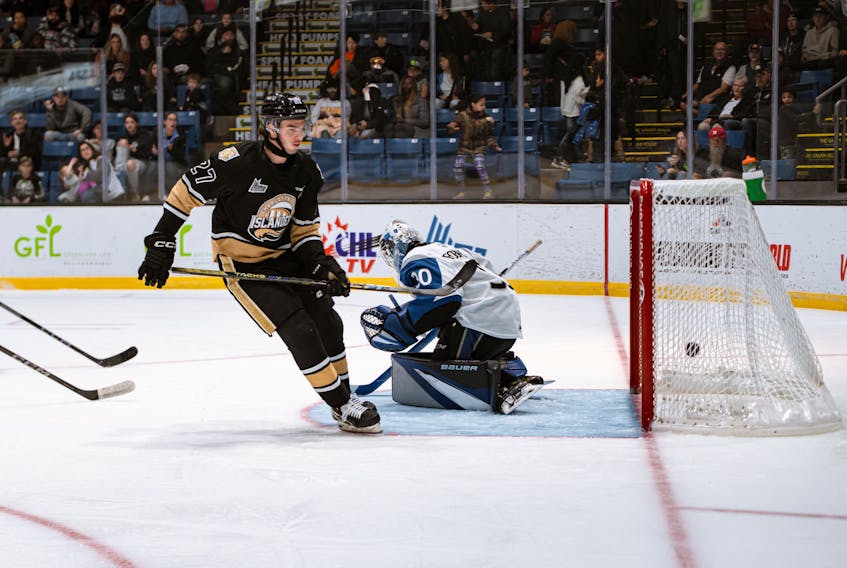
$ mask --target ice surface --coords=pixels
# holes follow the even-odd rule
[[[131,378],[138,386],[133,394],[91,403],[7,357],[0,358],[0,456],[0,567],[133,567],[367,567],[756,566],[846,566],[847,558],[847,435],[844,431],[796,438],[752,439],[662,433],[651,437],[608,437],[615,427],[605,419],[625,416],[623,409],[608,406],[626,400],[627,305],[624,299],[522,295],[525,338],[514,347],[532,372],[557,382],[538,393],[553,401],[571,398],[575,415],[563,417],[597,434],[591,437],[545,431],[542,436],[463,436],[454,434],[358,436],[338,432],[315,404],[318,400],[278,338],[267,338],[224,291],[178,291],[165,289],[129,292],[84,291],[36,292],[4,291],[2,300],[61,336],[102,358],[136,344],[140,355],[116,368],[102,369],[6,312],[0,313],[0,342],[82,388],[97,388]],[[847,414],[847,313],[799,310],[824,368],[825,380],[843,414]],[[353,383],[368,382],[388,366],[388,356],[369,347],[357,323],[362,308],[388,301],[379,293],[355,292],[337,303],[343,318]],[[513,418],[475,413],[464,420],[454,413],[454,424]],[[387,392],[381,389],[373,400],[386,399],[386,421],[403,409],[389,409]]]

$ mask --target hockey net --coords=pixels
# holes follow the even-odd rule
[[[640,180],[640,187],[631,189],[631,320],[630,345],[631,389],[641,393],[641,427],[745,435],[784,435],[822,432],[841,428],[841,417],[823,381],[820,363],[792,305],[742,181],[726,178],[707,180],[664,181]]]

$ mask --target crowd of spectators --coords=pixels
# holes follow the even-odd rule
[[[0,2],[0,14],[7,14],[5,28],[0,28],[0,87],[73,61],[93,61],[96,75],[103,64],[106,68],[106,111],[125,114],[124,134],[112,133],[118,144],[105,152],[115,174],[107,183],[110,196],[133,200],[151,199],[159,193],[151,165],[158,155],[156,127],[129,127],[133,113],[157,111],[157,82],[156,45],[163,45],[162,94],[165,111],[198,111],[201,127],[207,131],[214,114],[239,114],[240,87],[247,72],[246,51],[250,47],[238,26],[246,9],[242,1],[162,0],[156,3],[139,0],[38,0],[27,2],[8,0]],[[17,174],[22,162],[46,178],[57,171],[62,201],[88,201],[101,199],[103,183],[98,166],[102,154],[100,125],[92,120],[100,110],[100,100],[73,100],[74,89],[61,85],[43,102],[32,102],[10,112],[11,130],[4,132],[0,146],[0,163],[4,172],[2,198],[22,203],[47,199],[47,179],[42,179],[27,200],[16,198],[10,173]],[[160,123],[166,143],[166,179],[175,180],[175,164],[187,164],[184,128],[176,126],[176,115],[170,112]],[[65,164],[42,163],[42,145],[58,141],[75,142],[77,154]],[[27,113],[44,114],[44,128],[35,129],[27,125]],[[199,15],[190,23],[189,13]],[[19,186],[28,185],[15,178]]]

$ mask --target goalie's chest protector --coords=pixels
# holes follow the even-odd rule
[[[481,261],[473,275],[455,294],[461,296],[461,306],[454,318],[465,327],[502,339],[522,338],[520,309],[516,292],[505,281],[485,267],[486,261],[463,249],[456,249],[440,243],[431,243],[426,245],[413,248],[404,258],[402,274],[414,275],[416,281],[402,282],[408,286],[426,285],[428,281],[433,283],[431,287],[438,287],[451,281],[470,259]]]

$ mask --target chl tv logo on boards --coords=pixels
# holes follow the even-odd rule
[[[55,242],[55,237],[61,230],[63,226],[53,223],[52,215],[48,214],[45,219],[44,224],[36,224],[34,235],[26,235],[18,237],[14,243],[14,250],[16,255],[21,258],[28,258],[61,257],[60,253],[56,251]]]

